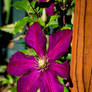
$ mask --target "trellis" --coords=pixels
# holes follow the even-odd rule
[[[71,88],[71,92],[92,92],[92,0],[76,0],[75,7],[74,25],[73,26],[73,35],[72,48],[72,52],[71,67],[71,79],[73,84],[73,88]]]

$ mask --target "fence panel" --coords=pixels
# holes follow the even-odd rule
[[[73,31],[73,35],[72,50],[71,68],[71,77],[73,85],[73,88],[71,88],[71,92],[92,92],[92,20],[91,22],[92,18],[92,0],[76,0],[75,7],[74,25],[72,26],[74,26]]]

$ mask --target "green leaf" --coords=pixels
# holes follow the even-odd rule
[[[39,89],[35,92],[40,92],[40,87]]]
[[[9,80],[9,83],[12,84],[13,84],[13,80],[12,76],[8,74],[7,76]]]
[[[7,77],[7,78],[0,77],[0,81],[1,81],[3,85],[6,84],[13,84],[13,80],[12,76],[8,74]]]
[[[64,85],[64,79],[59,76],[57,76],[58,79],[60,83]]]
[[[59,60],[56,60],[56,62],[60,64],[61,63],[63,63]]]
[[[41,17],[37,19],[36,19],[33,21],[31,21],[30,26],[35,22],[38,22],[41,26],[45,26],[45,24],[42,20]]]
[[[6,70],[7,66],[5,65],[1,65],[0,68],[0,73],[4,73]]]
[[[66,58],[67,60],[71,60],[71,54],[69,53]]]
[[[9,84],[9,80],[7,79],[3,81],[2,80],[2,85]]]
[[[43,9],[38,7],[36,7],[36,2],[37,4],[38,0],[35,0],[30,3],[31,5],[31,9],[33,7],[36,12],[39,13],[37,12],[42,12]]]
[[[6,81],[6,78],[2,76],[0,76],[0,82],[5,81]]]
[[[37,0],[33,0],[35,1],[31,2],[32,7],[35,8],[35,3],[36,5]]]
[[[0,27],[0,31],[1,30],[5,32],[12,33],[10,34],[15,34],[14,30],[15,28],[16,23],[14,24],[10,24]]]
[[[4,0],[4,6],[6,13],[6,19],[5,23],[7,24],[9,20],[10,14],[11,2],[11,0]]]
[[[44,26],[45,24],[42,20],[41,16],[37,21],[38,22],[39,22],[41,26]]]
[[[16,1],[13,5],[15,8],[20,10],[21,9],[25,10],[27,13],[31,13],[34,12],[32,8],[31,9],[30,4],[28,0],[23,0],[19,1]]]
[[[67,29],[71,29],[72,27],[72,25],[71,24],[67,24],[60,29],[62,30]]]
[[[31,17],[25,17],[22,19],[17,21],[17,22],[14,29],[15,35],[17,33],[21,33],[22,32],[25,25],[30,22],[36,22],[34,21],[36,20]]]
[[[7,90],[11,90],[8,92],[17,92],[16,88],[17,90],[17,87],[15,86],[16,85],[12,86]]]
[[[49,21],[46,25],[46,27],[52,26],[51,27],[55,28],[59,26],[58,24],[58,20],[59,16],[55,15],[53,16],[51,16]]]
[[[49,44],[48,45],[49,41],[49,35],[46,35],[47,41],[46,46],[46,50],[48,50]]]
[[[66,87],[64,87],[64,92],[69,92],[69,89]]]
[[[60,58],[63,60],[66,58],[64,56]]]
[[[64,85],[65,85],[64,80],[64,79],[59,76],[57,76],[60,83]],[[66,87],[64,87],[64,92],[69,92],[69,89]]]
[[[71,5],[72,6],[75,4],[75,0],[72,0]]]
[[[27,55],[37,56],[36,52],[32,49],[22,49],[24,50],[19,50],[22,52]]]

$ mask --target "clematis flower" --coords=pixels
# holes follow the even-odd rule
[[[64,92],[64,87],[59,81],[57,77],[58,76],[69,79],[69,65],[67,61],[64,61],[66,62],[60,64],[56,62],[55,61],[61,57],[67,50],[69,46],[71,40],[72,32],[73,31],[69,30],[58,31],[55,33],[49,36],[49,44],[48,51],[46,51],[46,38],[43,33],[41,29],[40,23],[36,22],[28,29],[26,36],[26,40],[25,38],[27,45],[28,45],[34,49],[38,55],[38,58],[37,58],[33,56],[26,55],[19,51],[14,54],[10,59],[10,62],[8,63],[7,72],[11,74],[12,75],[16,76],[20,76],[20,77],[17,83],[17,92],[36,92],[38,88],[40,88],[40,92]]]

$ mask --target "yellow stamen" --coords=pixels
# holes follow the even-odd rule
[[[44,68],[46,66],[46,62],[45,59],[39,59],[39,60],[38,64],[39,62],[39,67]]]

